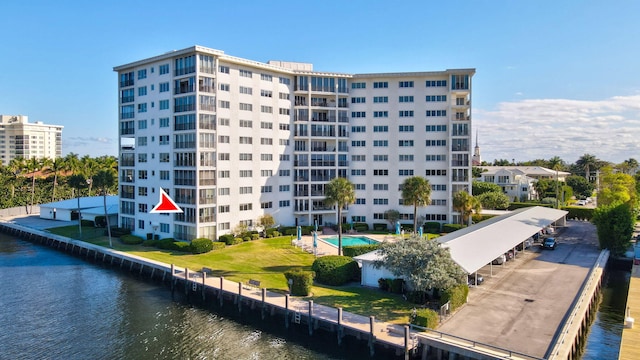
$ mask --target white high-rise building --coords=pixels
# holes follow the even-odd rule
[[[432,185],[432,204],[419,210],[419,216],[426,221],[456,222],[458,214],[452,209],[452,193],[471,190],[471,81],[475,69],[463,69],[429,72],[358,74],[315,72],[311,64],[276,61],[265,63],[229,56],[218,50],[195,46],[116,67],[119,76],[120,200],[119,226],[131,228],[136,235],[152,234],[186,240],[198,237],[216,238],[242,224],[252,227],[262,214],[271,214],[280,225],[336,224],[336,209],[324,206],[324,185],[336,176],[347,177],[356,187],[356,202],[342,213],[346,222],[386,223],[385,210],[399,210],[403,222],[413,223],[413,207],[402,205],[399,187],[408,176],[425,176]],[[182,214],[162,214],[148,213],[158,200],[160,186],[185,210]]]
[[[63,126],[45,124],[40,121],[33,123],[28,123],[28,117],[23,115],[0,115],[0,158],[3,166],[8,165],[11,160],[20,157],[25,159],[38,158],[36,159],[48,158],[53,159],[61,156],[62,142],[62,132]]]

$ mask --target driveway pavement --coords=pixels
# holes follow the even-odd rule
[[[597,239],[594,226],[588,222],[570,221],[557,237],[559,244],[556,250],[540,250],[538,243],[527,253],[513,261],[508,262],[503,266],[493,266],[494,277],[489,276],[491,270],[488,266],[479,271],[485,277],[485,283],[471,290],[468,303],[437,329],[442,332],[539,357],[544,356],[556,332],[600,252],[597,245]]]

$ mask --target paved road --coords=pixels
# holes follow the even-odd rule
[[[488,266],[479,272],[484,275],[485,283],[470,290],[469,303],[438,328],[440,331],[473,340],[543,358],[564,317],[599,254],[594,226],[586,222],[569,221],[567,227],[563,228],[557,236],[559,244],[556,250],[541,250],[537,244],[521,257],[502,266],[493,266],[494,277],[489,276],[490,270]]]

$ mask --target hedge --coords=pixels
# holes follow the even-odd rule
[[[473,214],[472,216],[472,220],[474,223],[478,223],[496,216],[497,215],[479,214]]]
[[[466,303],[469,290],[468,284],[462,284],[443,291],[441,295],[441,305],[445,304],[446,302],[450,301],[450,310],[453,311],[461,306]]]
[[[299,269],[285,271],[284,275],[287,281],[292,280],[291,291],[290,290],[291,295],[298,296],[306,296],[310,295],[312,285],[313,281],[313,272],[303,271]]]
[[[123,235],[126,235],[131,234],[131,230],[127,228],[111,227],[111,235],[114,237],[119,237]],[[105,235],[107,234],[107,230],[105,230]]]
[[[365,232],[369,230],[369,227],[367,223],[354,223],[353,225],[353,229],[360,232]]]
[[[564,210],[568,211],[567,218],[570,219],[576,219],[592,221],[594,210],[593,208],[577,207],[570,206],[568,207],[563,207],[562,210]]]
[[[420,309],[416,311],[416,316],[412,318],[411,323],[415,325],[431,329],[435,329],[439,323],[439,316],[437,312],[431,309]]]
[[[507,209],[508,210],[512,211],[517,209],[526,207],[539,206],[548,207],[552,208],[553,206],[548,204],[544,204],[536,202],[537,203],[528,202],[524,203],[520,202],[512,202]]]
[[[465,225],[457,224],[443,224],[442,228],[442,232],[446,233],[450,233],[456,231],[465,227]]]
[[[379,244],[372,244],[370,245],[357,245],[343,246],[342,251],[343,249],[343,255],[353,258],[353,257],[367,253],[375,250],[379,248]]]
[[[373,230],[376,231],[388,231],[389,229],[388,224],[386,223],[373,223]]]
[[[120,236],[120,241],[125,244],[130,245],[138,245],[143,243],[144,239],[141,237],[129,234],[128,235],[124,235]]]
[[[190,252],[190,245],[188,242],[176,241],[172,238],[167,238],[157,241],[156,247],[160,249],[166,250],[170,250],[184,252]]]
[[[219,236],[219,240],[220,242],[224,242],[227,245],[233,245],[234,237],[232,234],[227,234]]]
[[[191,252],[194,254],[201,254],[206,253],[212,250],[213,248],[213,243],[210,239],[204,238],[199,238],[192,240],[190,246]]]
[[[429,233],[436,233],[436,234],[441,232],[441,223],[437,222],[426,222],[424,225],[424,232]]]
[[[345,256],[330,255],[321,257],[315,260],[312,266],[312,270],[316,273],[316,281],[323,284],[336,286],[343,285],[359,277],[360,271],[358,264],[351,257]]]
[[[157,247],[157,244],[159,240],[145,240],[142,244],[142,246],[149,247]]]
[[[226,247],[226,243],[222,242],[212,242],[212,250],[217,250],[222,249]]]

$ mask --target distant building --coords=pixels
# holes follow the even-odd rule
[[[401,222],[413,222],[413,207],[402,203],[399,187],[406,178],[417,175],[427,178],[432,185],[431,204],[421,210],[419,216],[427,221],[458,222],[459,215],[452,207],[452,195],[459,191],[470,191],[472,145],[471,96],[473,69],[450,69],[442,71],[356,74],[313,71],[312,64],[277,61],[261,62],[230,56],[219,50],[195,46],[114,67],[118,74],[120,226],[130,228],[136,236],[150,233],[152,224],[158,224],[160,236],[186,240],[198,237],[214,238],[233,231],[238,225],[253,229],[261,215],[270,214],[280,225],[332,225],[338,222],[336,208],[324,204],[324,186],[335,177],[346,177],[355,185],[356,201],[342,212],[342,222],[386,223],[384,212],[394,208],[401,212]],[[178,214],[158,214],[149,212],[157,202],[159,186],[163,188],[185,212]]]
[[[480,166],[481,162],[482,164],[481,157],[479,143],[478,136],[478,132],[476,132],[476,139],[473,156],[472,157],[472,166]]]
[[[479,180],[485,182],[494,183],[500,186],[505,194],[510,197],[510,200],[515,200],[521,201],[538,199],[538,195],[535,190],[533,185],[540,179],[556,180],[556,175],[559,182],[564,182],[566,177],[572,174],[568,172],[558,171],[537,166],[482,166],[483,172]]]
[[[61,156],[62,146],[62,132],[63,126],[45,124],[39,121],[32,123],[28,123],[28,117],[23,115],[0,115],[0,158],[3,166],[7,166],[12,159],[20,157],[30,159],[34,157],[38,159],[47,158],[53,159]]]

